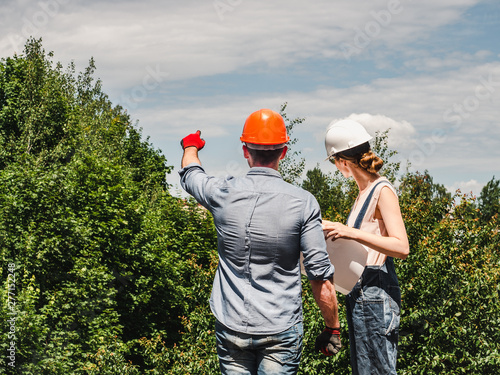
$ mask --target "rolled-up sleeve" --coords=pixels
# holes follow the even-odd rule
[[[301,248],[304,258],[303,262],[306,273],[309,280],[326,280],[331,278],[334,273],[334,267],[331,263],[326,248],[326,242],[324,238],[321,222],[321,215],[319,206],[316,200],[311,197],[307,202],[304,211],[304,223],[301,235]]]

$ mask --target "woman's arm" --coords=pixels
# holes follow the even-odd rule
[[[328,231],[327,238],[344,238],[356,240],[358,242],[388,256],[404,259],[409,255],[409,244],[397,197],[391,189],[383,187],[381,191],[376,211],[380,212],[380,216],[383,220],[387,231],[387,237],[365,232],[358,229],[352,228],[337,222],[323,221],[323,230]]]

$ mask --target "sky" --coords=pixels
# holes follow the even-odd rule
[[[45,52],[53,51],[55,60],[67,65],[74,62],[78,71],[83,71],[92,57],[97,67],[96,75],[113,104],[124,107],[151,143],[165,155],[174,172],[166,177],[174,194],[182,195],[178,175],[182,152],[179,142],[186,135],[200,129],[207,143],[199,156],[208,174],[219,176],[245,174],[248,169],[239,138],[246,118],[257,109],[268,108],[278,111],[285,102],[287,117],[305,119],[291,134],[298,142],[291,147],[306,159],[306,170],[318,166],[327,173],[336,167],[325,161],[324,134],[331,121],[350,118],[360,121],[372,136],[389,128],[388,145],[399,154],[390,161],[401,161],[403,169],[422,172],[427,170],[435,182],[444,185],[449,190],[478,195],[484,185],[494,177],[500,180],[500,2],[496,0],[320,0],[314,1],[282,0],[144,0],[140,1],[118,0],[2,0],[0,7],[0,58],[21,54],[28,37],[41,38]]]

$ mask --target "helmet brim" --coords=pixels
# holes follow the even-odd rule
[[[286,143],[276,144],[258,144],[250,143],[246,142],[245,144],[247,148],[257,150],[265,150],[263,151],[271,150],[275,150],[283,148],[286,146]]]
[[[369,143],[367,140],[366,142],[351,148],[334,152],[329,155],[325,160],[325,161],[340,154],[347,157],[351,157],[356,155],[361,154],[368,152],[371,148]]]

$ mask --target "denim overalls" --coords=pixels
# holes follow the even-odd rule
[[[357,283],[346,297],[347,321],[348,321],[351,364],[354,375],[396,374],[397,349],[400,317],[401,295],[392,257],[387,257],[383,266],[366,266],[364,271]],[[366,199],[353,227],[359,229],[376,186],[381,182],[374,186]]]

